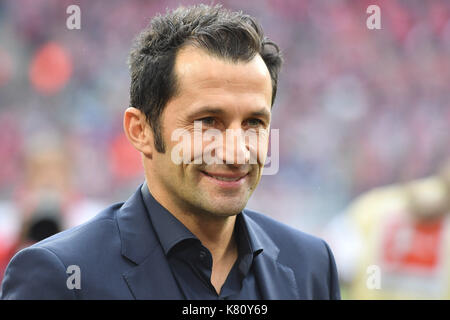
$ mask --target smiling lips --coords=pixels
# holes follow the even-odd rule
[[[220,181],[227,182],[236,182],[240,180],[248,175],[248,173],[213,173],[202,171],[201,172],[205,174],[205,175]]]

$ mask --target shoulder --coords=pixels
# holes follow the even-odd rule
[[[76,298],[73,291],[67,290],[66,285],[68,267],[72,265],[80,266],[92,266],[94,262],[99,265],[107,263],[109,261],[102,261],[102,257],[106,256],[105,251],[109,255],[116,250],[116,256],[120,254],[120,243],[115,218],[115,213],[122,204],[116,204],[104,210],[89,221],[79,226],[66,230],[35,244],[16,253],[9,263],[5,273],[0,294],[0,299],[71,299]]]
[[[81,225],[68,229],[43,240],[30,247],[31,248],[45,248],[48,250],[53,252],[59,256],[63,256],[68,253],[72,254],[78,251],[83,251],[84,255],[89,247],[91,251],[97,246],[106,243],[114,237],[118,236],[118,232],[116,220],[116,213],[123,203],[118,203],[103,210],[94,217]]]

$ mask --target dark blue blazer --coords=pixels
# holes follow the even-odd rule
[[[85,224],[59,233],[17,253],[10,262],[5,273],[0,294],[1,299],[183,299],[152,225],[139,188],[127,202],[114,205],[106,209]],[[245,209],[243,213],[250,230],[265,250],[254,260],[255,273],[263,299],[339,299],[340,295],[336,268],[333,256],[327,244],[322,240],[294,229],[258,213]],[[80,289],[68,289],[67,282],[73,271],[66,271],[71,264],[80,267]]]

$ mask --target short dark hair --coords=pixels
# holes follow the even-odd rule
[[[160,117],[168,101],[177,94],[177,85],[174,69],[176,54],[180,48],[186,45],[191,45],[204,49],[212,55],[235,62],[240,61],[250,61],[256,54],[260,54],[268,69],[272,80],[272,106],[276,96],[278,75],[282,62],[280,51],[277,45],[264,36],[262,28],[254,18],[241,12],[233,12],[224,8],[220,5],[210,6],[202,4],[188,7],[180,7],[163,15],[158,15],[153,18],[150,23],[136,38],[130,53],[128,62],[131,74],[130,97],[130,106],[137,108],[143,112],[153,131],[155,138],[155,147],[158,152],[165,153],[165,145],[162,139]]]

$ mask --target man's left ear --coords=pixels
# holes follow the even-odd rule
[[[154,142],[153,133],[146,119],[145,115],[138,108],[130,107],[125,110],[123,124],[125,134],[132,145],[139,151],[149,158],[152,158],[152,155],[154,147]]]

